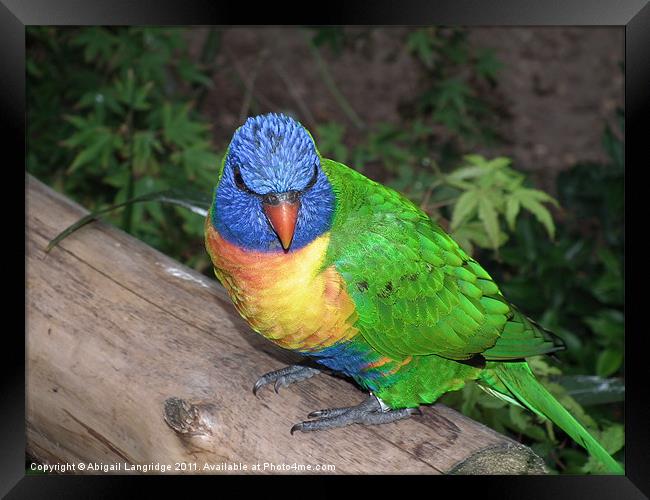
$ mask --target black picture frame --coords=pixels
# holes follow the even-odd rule
[[[625,107],[626,203],[633,199],[630,193],[644,185],[638,170],[649,163],[643,147],[649,136],[646,124],[650,109],[650,6],[647,0],[566,0],[562,2],[534,0],[472,0],[332,1],[319,5],[272,3],[254,5],[241,2],[186,0],[95,1],[63,0],[0,0],[0,49],[4,57],[0,69],[0,111],[6,174],[25,157],[25,27],[31,25],[197,25],[270,24],[339,25],[366,24],[498,26],[619,26],[625,28]],[[432,492],[444,482],[455,488],[477,487],[484,495],[505,498],[643,498],[650,494],[650,430],[650,404],[644,396],[650,370],[642,344],[646,331],[642,322],[643,316],[631,304],[641,304],[645,297],[632,291],[634,282],[645,277],[643,270],[642,254],[630,268],[630,248],[644,248],[642,237],[631,237],[628,230],[626,250],[626,321],[628,335],[626,341],[626,391],[625,414],[626,438],[626,473],[624,477],[610,476],[488,477],[392,478],[397,488],[417,485]],[[14,328],[6,328],[3,340],[2,419],[0,430],[0,495],[16,498],[30,497],[47,490],[49,497],[67,496],[97,498],[116,495],[117,490],[131,486],[121,477],[25,476],[25,340]],[[626,204],[626,225],[643,233],[645,212],[633,210]],[[378,485],[365,478],[354,486]],[[315,478],[309,478],[309,488],[315,487]],[[15,310],[7,304],[7,311]]]

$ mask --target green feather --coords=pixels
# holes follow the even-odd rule
[[[508,390],[512,396],[536,413],[551,420],[591,454],[605,464],[610,472],[617,474],[625,474],[623,469],[600,444],[536,379],[527,363],[523,362],[516,363],[492,363],[493,372]]]
[[[523,358],[552,352],[565,348],[562,341],[523,315],[503,297],[497,285],[483,268],[469,256],[426,214],[402,195],[373,181],[337,162],[323,159],[322,166],[332,185],[336,196],[336,205],[327,253],[322,267],[334,266],[346,281],[348,292],[355,303],[359,318],[356,324],[361,340],[380,354],[398,361],[410,361],[395,373],[387,374],[378,384],[375,393],[392,408],[410,407],[432,402],[447,391],[460,389],[467,380],[477,379],[480,386],[492,394],[549,418],[613,471],[619,473],[622,469],[601,446],[535,379]],[[484,368],[462,362],[469,359],[487,362]]]
[[[556,336],[545,330],[530,319],[525,317],[512,305],[513,314],[504,327],[499,338],[493,347],[484,351],[483,356],[489,360],[510,360],[550,353],[565,349],[564,342]]]

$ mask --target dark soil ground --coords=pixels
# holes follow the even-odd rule
[[[616,108],[623,108],[623,90],[624,30],[619,27],[537,27],[533,28],[487,27],[471,29],[470,40],[474,45],[494,49],[503,66],[490,98],[497,101],[504,114],[498,126],[505,143],[487,150],[475,151],[490,155],[505,155],[513,158],[515,166],[533,173],[537,184],[544,189],[551,189],[557,172],[580,161],[607,161],[601,142],[605,123],[614,123]],[[321,76],[304,34],[296,28],[265,27],[261,28],[230,28],[223,30],[214,79],[214,88],[207,94],[201,108],[213,121],[215,143],[224,148],[235,129],[249,113],[276,111],[290,112],[312,130],[318,124],[334,120],[347,126],[346,144],[351,145],[356,141],[356,128],[340,106]],[[381,121],[398,122],[400,105],[417,95],[426,83],[421,67],[405,49],[404,39],[409,27],[382,27],[377,29],[349,28],[354,37],[350,47],[337,56],[325,48],[321,51],[337,86],[363,122],[370,125]],[[201,28],[190,33],[195,51],[199,51],[208,30]]]

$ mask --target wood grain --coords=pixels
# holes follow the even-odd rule
[[[311,466],[310,473],[411,473],[440,474],[454,470],[478,455],[482,466],[471,473],[509,473],[500,458],[510,453],[537,458],[530,450],[442,405],[424,408],[424,416],[374,427],[355,426],[316,433],[290,435],[289,428],[315,409],[352,405],[364,400],[364,394],[347,381],[323,374],[276,392],[266,387],[255,398],[251,389],[258,376],[297,359],[252,332],[239,317],[218,283],[184,266],[110,225],[96,221],[74,233],[48,254],[43,251],[52,237],[88,212],[35,179],[27,177],[27,247],[27,428],[28,452],[44,464],[80,463],[121,464],[120,471],[72,471],[68,473],[143,473],[127,469],[131,464],[172,466],[170,473],[275,473],[303,473],[290,466]],[[533,459],[524,472],[541,473],[542,463]],[[195,464],[196,470],[175,470],[176,463]],[[228,465],[247,466],[247,470],[223,471]],[[485,450],[502,450],[487,460]],[[321,465],[335,466],[335,470],[316,470]],[[259,463],[262,470],[251,470]]]

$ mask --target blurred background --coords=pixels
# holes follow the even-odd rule
[[[27,29],[27,171],[93,212],[146,193],[175,188],[195,200],[195,191],[210,196],[219,164],[235,129],[250,115],[282,111],[300,120],[313,134],[321,153],[399,190],[424,209],[491,273],[510,301],[566,341],[568,349],[554,358],[532,358],[530,363],[552,392],[622,461],[624,448],[623,182],[624,176],[623,135],[624,32],[622,28],[563,28],[325,27],[214,28],[100,27],[67,28],[33,27]],[[555,473],[599,472],[599,466],[559,431],[526,412],[495,399],[470,384],[461,391],[445,396],[442,402],[533,447]],[[203,240],[203,218],[185,208],[148,201],[107,214],[107,220],[189,266],[213,277]]]

